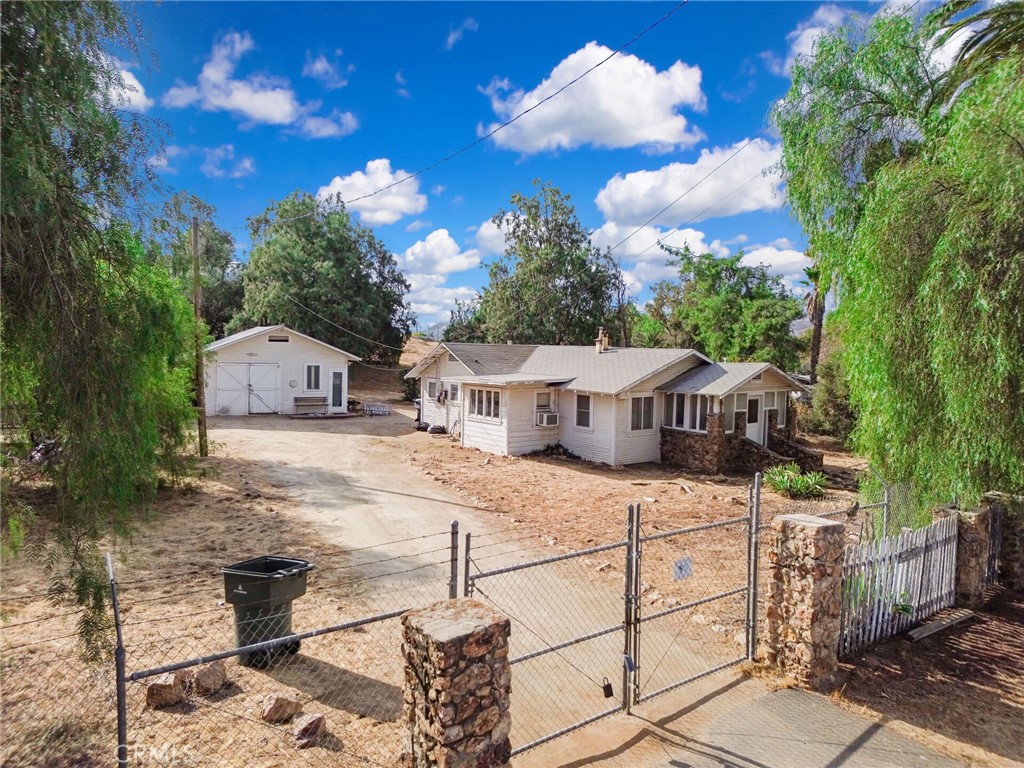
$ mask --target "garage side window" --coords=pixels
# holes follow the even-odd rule
[[[427,385],[427,397],[434,400],[437,396],[437,384],[436,380],[428,380]]]
[[[318,364],[307,364],[305,367],[305,391],[319,391],[321,388],[321,366]]]

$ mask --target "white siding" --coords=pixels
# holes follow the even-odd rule
[[[437,361],[422,371],[420,379],[421,421],[433,425],[440,425],[450,428],[459,417],[458,410],[465,396],[460,394],[460,403],[450,402],[446,404],[439,404],[435,398],[428,397],[428,381],[436,381],[436,392],[442,391],[442,384],[450,378],[469,375],[470,371],[462,363],[450,359],[446,351]]]
[[[266,333],[231,344],[206,355],[206,413],[211,416],[218,414],[217,399],[218,390],[217,363],[267,363],[280,365],[278,383],[280,394],[278,412],[288,414],[295,412],[294,397],[299,396],[330,396],[331,370],[344,370],[344,386],[343,403],[348,401],[348,370],[350,362],[348,357],[284,329],[273,332],[275,336],[288,336],[289,342],[268,342]],[[319,364],[321,368],[319,389],[315,391],[305,391],[305,364]]]
[[[575,427],[576,400],[573,392],[560,392],[559,397],[560,426],[558,431],[560,444],[571,452],[587,460],[610,464],[613,463],[613,449],[612,440],[613,428],[612,407],[613,397],[605,395],[591,394],[591,425],[589,429]]]
[[[546,390],[527,387],[519,387],[509,389],[508,404],[508,451],[510,455],[521,455],[535,451],[558,442],[559,427],[537,427],[535,419],[535,394]],[[551,394],[552,398],[556,398],[558,393],[548,390]],[[560,421],[565,417],[560,415]]]
[[[477,448],[484,451],[500,455],[508,455],[508,446],[506,426],[508,422],[509,405],[507,388],[501,389],[500,420],[496,421],[472,416],[468,412],[468,407],[463,410],[465,416],[462,427],[462,446],[469,448]],[[468,388],[467,395],[462,397],[465,402],[468,398]]]
[[[738,393],[759,393],[764,391],[779,390],[791,390],[792,386],[786,379],[769,369],[764,372],[760,381],[750,381],[735,390]]]
[[[631,407],[631,396],[620,398],[616,406],[615,441],[614,464],[628,464],[660,461],[660,426],[663,420],[664,396],[661,392],[654,395],[654,412],[653,429],[640,431],[630,431]]]

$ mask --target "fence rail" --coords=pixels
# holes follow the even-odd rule
[[[866,646],[899,633],[932,614],[953,604],[955,598],[957,517],[948,517],[923,528],[849,547],[844,552],[841,620],[840,655],[849,655]]]

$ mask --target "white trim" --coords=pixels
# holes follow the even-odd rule
[[[323,374],[324,364],[319,362],[303,362],[303,392],[307,392],[320,393],[324,392],[323,383],[324,379]],[[309,387],[310,373],[310,369],[315,367],[317,371],[316,377],[318,386],[314,388]]]
[[[345,356],[354,361],[359,361],[363,359],[345,351],[297,331],[283,324],[273,326],[259,327],[240,332],[213,342],[205,346],[205,351],[216,351],[240,342],[252,339],[263,334],[268,334],[278,331],[283,330]]]
[[[347,413],[348,389],[348,372],[347,368],[328,367],[328,379],[327,393],[329,413]],[[341,373],[342,377],[342,405],[338,406],[333,406],[334,382],[334,373]]]
[[[629,415],[628,413],[629,422],[628,431],[631,433],[654,431],[655,427],[654,409],[655,399],[653,393],[649,395],[634,395],[629,398]],[[640,427],[635,427],[633,423],[633,400],[639,400],[643,401],[649,399],[651,402],[651,427],[643,427],[644,417],[644,406],[642,402],[640,408]]]

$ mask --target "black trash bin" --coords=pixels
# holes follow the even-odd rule
[[[225,584],[225,600],[234,606],[236,648],[292,635],[292,601],[306,593],[308,572],[315,566],[304,560],[280,556],[262,556],[221,568]],[[242,665],[264,668],[280,655],[297,653],[301,644],[297,641],[266,651],[239,654],[239,661]]]

